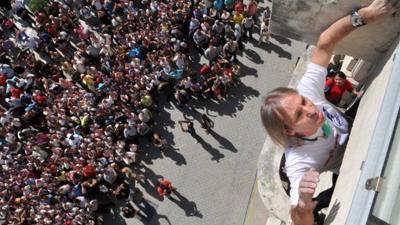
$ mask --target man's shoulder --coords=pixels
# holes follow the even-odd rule
[[[307,65],[307,69],[304,75],[301,79],[298,86],[297,85],[297,89],[301,95],[307,97],[315,103],[317,103],[325,100],[324,93],[323,93],[326,76],[327,70],[326,68],[320,65],[311,62]]]

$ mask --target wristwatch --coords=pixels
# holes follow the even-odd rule
[[[353,11],[350,16],[351,24],[355,27],[360,27],[364,25],[365,25],[365,24],[361,16],[357,11]]]

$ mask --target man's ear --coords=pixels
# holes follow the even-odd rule
[[[287,126],[285,126],[284,131],[285,135],[290,136],[296,136],[296,132],[291,127]]]

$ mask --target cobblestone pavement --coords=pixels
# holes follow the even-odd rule
[[[250,202],[259,196],[252,194],[253,186],[255,181],[257,160],[265,139],[265,133],[260,124],[259,113],[259,107],[262,95],[277,86],[287,86],[292,72],[298,58],[305,49],[305,44],[279,37],[271,37],[271,44],[264,44],[258,45],[258,36],[256,32],[253,36],[257,39],[246,43],[244,53],[238,58],[241,63],[241,84],[229,91],[229,95],[226,102],[221,103],[209,102],[195,102],[196,112],[186,109],[177,108],[174,104],[160,104],[160,111],[157,116],[158,131],[164,129],[161,133],[172,146],[162,154],[151,148],[143,161],[146,174],[150,179],[142,186],[145,193],[145,198],[149,200],[156,211],[150,220],[143,223],[135,218],[124,221],[122,217],[115,215],[119,212],[106,216],[106,224],[113,225],[125,224],[198,225],[256,225],[255,221],[245,217],[250,211],[252,216],[258,208],[248,207]],[[158,198],[154,188],[155,182],[160,175],[172,181],[180,194],[172,201],[166,198],[162,200]],[[195,139],[187,133],[182,132],[177,121],[183,119],[183,113],[189,118],[196,119],[194,125],[199,137]],[[205,134],[198,121],[200,114],[207,112],[215,124],[214,130],[210,135]],[[258,221],[257,224],[266,224]]]

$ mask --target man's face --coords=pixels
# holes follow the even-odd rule
[[[298,94],[289,94],[280,101],[283,107],[288,116],[288,119],[285,119],[285,124],[287,127],[286,134],[290,136],[300,136],[304,137],[309,136],[317,132],[317,131],[322,125],[324,121],[324,117],[322,113],[309,99]]]

